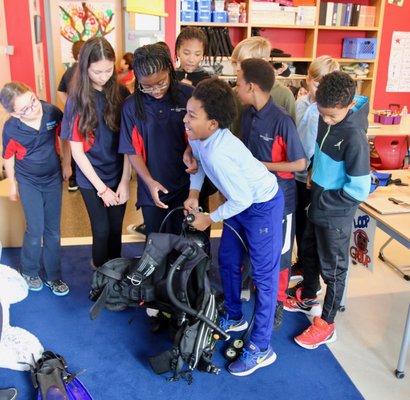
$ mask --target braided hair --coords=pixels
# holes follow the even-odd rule
[[[135,50],[134,55],[133,68],[136,79],[135,80],[135,92],[134,90],[136,113],[138,118],[145,121],[145,113],[143,105],[143,95],[139,89],[139,78],[148,76],[163,71],[168,71],[169,75],[170,85],[168,91],[170,94],[172,102],[177,106],[185,107],[180,95],[180,90],[177,88],[179,83],[176,77],[175,71],[169,51],[167,51],[163,45],[156,43],[155,44],[145,45]]]

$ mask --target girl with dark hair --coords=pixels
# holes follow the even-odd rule
[[[33,91],[23,83],[17,82],[9,82],[0,90],[0,103],[10,115],[4,126],[3,133],[3,155],[6,172],[10,182],[10,199],[15,202],[20,199],[24,211],[26,226],[21,252],[20,265],[21,273],[31,291],[40,291],[43,287],[43,282],[39,275],[40,270],[44,267],[45,273],[45,284],[52,290],[55,295],[62,296],[68,294],[69,289],[66,283],[61,280],[60,227],[62,195],[62,177],[67,181],[71,174],[70,155],[68,143],[61,143],[62,152],[61,167],[57,149],[58,137],[61,128],[62,112],[56,107],[50,104],[39,100]]]
[[[135,51],[133,68],[136,79],[136,89],[133,95],[123,103],[120,140],[120,152],[128,155],[131,164],[136,171],[138,176],[137,208],[141,207],[146,227],[145,231],[147,235],[153,232],[158,232],[161,224],[167,213],[174,208],[182,205],[188,193],[189,187],[189,178],[183,158],[189,166],[192,161],[190,148],[187,144],[183,120],[186,110],[186,104],[192,93],[192,87],[178,82],[169,52],[161,44],[153,44],[140,47]],[[183,216],[182,212],[173,214],[168,220],[165,227],[166,232],[176,233],[180,231]]]
[[[118,84],[115,69],[115,54],[113,48],[105,38],[95,37],[85,43],[80,52],[78,67],[74,76],[73,88],[66,104],[62,128],[62,137],[70,141],[72,153],[77,165],[77,181],[88,212],[91,224],[93,240],[92,251],[92,261],[94,267],[99,267],[107,261],[121,256],[121,235],[126,203],[129,197],[129,190],[130,170],[128,158],[118,154],[120,121],[120,109],[125,97],[129,94],[128,90]]]
[[[177,79],[181,82],[195,86],[202,80],[212,76],[201,67],[201,62],[203,61],[207,48],[207,38],[205,34],[201,29],[194,27],[187,27],[182,29],[176,40],[175,49],[177,58],[179,62],[179,66],[176,72]]]

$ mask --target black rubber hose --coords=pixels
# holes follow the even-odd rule
[[[168,273],[166,284],[167,293],[173,305],[190,315],[201,320],[209,326],[220,334],[225,340],[229,340],[230,336],[211,320],[203,315],[202,313],[195,310],[191,308],[177,299],[173,291],[172,283],[174,274],[179,267],[181,267],[186,260],[194,255],[196,251],[195,247],[191,246],[188,246],[177,259],[172,265]]]

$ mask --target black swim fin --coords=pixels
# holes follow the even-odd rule
[[[31,369],[32,379],[34,387],[39,389],[37,400],[92,400],[92,397],[75,375],[68,372],[65,359],[60,355],[50,351],[45,351],[40,358]]]

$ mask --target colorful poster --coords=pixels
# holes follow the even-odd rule
[[[374,238],[376,226],[376,221],[363,211],[359,209],[356,212],[353,222],[353,226],[349,249],[351,263],[355,264],[359,264],[372,271],[374,270],[374,264],[373,260],[374,254]]]
[[[115,28],[113,19],[115,7],[115,2],[97,3],[74,1],[62,1],[59,3],[60,15],[60,30],[62,63],[66,64],[70,64],[74,62],[71,52],[71,48],[73,43],[79,40],[85,41],[94,36],[103,36],[115,47]]]
[[[405,32],[393,31],[388,70],[388,78],[386,92],[410,92],[410,32]]]

